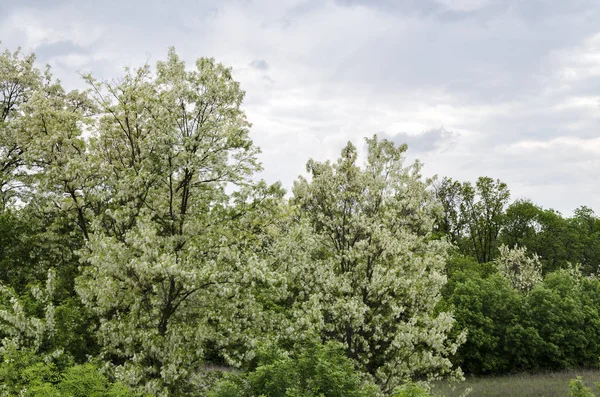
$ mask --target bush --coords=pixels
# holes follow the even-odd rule
[[[466,373],[478,375],[485,374],[498,374],[522,371],[541,370],[557,370],[582,367],[597,367],[600,352],[600,279],[583,277],[576,269],[551,272],[530,291],[525,293],[515,288],[500,274],[455,270],[445,294],[444,310],[454,310],[458,332],[464,329],[468,331],[466,343],[460,347],[454,359],[454,364],[460,366]]]
[[[590,388],[586,387],[581,376],[577,376],[576,379],[572,379],[569,383],[569,386],[571,397],[595,397]]]
[[[431,397],[430,390],[428,386],[415,383],[409,382],[395,389],[393,393],[392,392],[392,397]]]
[[[510,335],[509,329],[519,325],[520,311],[523,297],[513,289],[507,280],[498,274],[493,274],[486,278],[476,273],[466,272],[458,272],[454,277],[447,301],[454,309],[454,315],[457,323],[456,330],[467,330],[467,341],[458,349],[454,364],[461,367],[466,373],[475,374],[500,373],[509,370],[515,362],[510,352],[514,348],[509,343],[507,336]]]
[[[316,343],[307,345],[299,353],[291,354],[273,348],[262,352],[259,358],[257,367],[252,371],[242,374],[227,374],[223,380],[219,381],[211,391],[208,397],[249,397],[253,396],[276,397],[373,397],[381,395],[378,387],[373,383],[355,371],[352,361],[347,358],[340,344],[332,342],[322,345]]]
[[[35,397],[127,397],[140,396],[122,384],[109,381],[94,364],[88,363],[81,365],[69,365],[69,359],[63,356],[53,362],[44,362],[33,351],[23,350],[18,350],[13,347],[4,348],[4,356],[0,366],[0,395],[8,397],[18,396]]]

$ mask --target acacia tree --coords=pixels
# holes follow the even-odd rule
[[[273,214],[279,211],[282,188],[250,181],[254,172],[260,169],[244,112],[240,108],[244,95],[228,68],[210,59],[199,59],[190,71],[171,48],[166,61],[159,61],[154,72],[149,66],[127,71],[121,79],[102,83],[86,75],[90,88],[87,92],[66,92],[47,72],[18,104],[18,115],[10,108],[11,133],[16,137],[18,158],[7,180],[25,182],[29,195],[21,197],[24,203],[34,203],[47,213],[59,214],[79,229],[82,243],[77,251],[81,265],[76,282],[77,295],[99,320],[97,335],[103,357],[119,379],[157,395],[185,393],[193,377],[204,362],[206,346],[212,343],[213,354],[235,366],[246,357],[257,334],[264,333],[264,314],[253,288],[268,284],[266,249],[273,237],[263,233]],[[10,149],[8,139],[0,146],[6,155]],[[17,175],[15,167],[21,167],[27,172]]]
[[[83,190],[84,215],[89,214],[89,241],[81,254],[85,269],[77,285],[83,302],[95,310],[100,319],[99,338],[106,358],[117,364],[116,374],[131,384],[140,384],[151,393],[179,393],[202,364],[207,341],[219,341],[224,359],[231,364],[240,364],[247,347],[253,341],[246,333],[261,326],[257,306],[253,306],[252,285],[267,273],[259,253],[248,250],[253,242],[245,239],[249,222],[259,226],[250,203],[281,194],[280,189],[252,185],[249,178],[259,167],[256,157],[258,151],[248,136],[249,124],[240,107],[244,94],[232,77],[231,70],[211,59],[198,59],[195,70],[187,70],[172,48],[165,62],[158,62],[154,76],[148,66],[129,72],[117,83],[101,83],[88,77],[101,116],[90,141],[87,167],[94,176],[93,183]],[[230,185],[239,186],[233,203],[225,189]],[[255,328],[248,327],[249,319],[256,320]]]
[[[42,83],[42,74],[34,67],[35,55],[23,56],[19,50],[12,53],[6,49],[0,56],[0,210],[4,210],[7,205],[15,196],[15,190],[20,186],[16,178],[24,163],[22,156],[23,148],[19,141],[19,130],[17,121],[22,114],[22,106],[27,103],[31,96]]]
[[[538,283],[542,281],[542,271],[539,257],[535,254],[528,256],[526,247],[520,247],[516,246],[512,249],[505,245],[499,247],[500,256],[496,258],[495,263],[501,275],[505,277],[512,285],[516,289],[524,293],[531,291]]]
[[[291,249],[297,260],[291,283],[298,289],[295,306],[312,318],[325,339],[333,339],[343,343],[348,356],[356,360],[361,369],[375,377],[384,391],[388,391],[412,376],[439,376],[453,372],[448,356],[455,352],[460,342],[447,338],[454,321],[450,313],[436,313],[434,309],[440,298],[440,291],[446,280],[444,270],[449,244],[442,240],[430,238],[437,205],[426,181],[420,175],[420,163],[403,166],[406,144],[396,148],[391,141],[367,138],[368,157],[364,167],[359,167],[356,148],[350,143],[343,149],[340,157],[335,163],[308,161],[307,168],[312,180],[301,177],[294,185],[294,202],[299,208],[296,243]],[[306,251],[304,258],[297,251]],[[320,317],[315,314],[317,306]]]

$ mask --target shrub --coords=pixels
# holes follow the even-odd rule
[[[569,386],[571,397],[595,397],[590,388],[586,387],[581,376],[577,376],[575,379],[570,380]]]
[[[24,396],[29,397],[127,397],[140,396],[122,384],[112,382],[103,375],[95,365],[88,363],[81,365],[69,365],[69,360],[63,356],[53,362],[44,362],[31,350],[19,350],[10,346],[3,351],[4,355],[0,367],[0,395],[8,397]]]
[[[252,371],[242,374],[229,374],[216,384],[209,393],[209,397],[249,397],[253,396],[276,397],[318,397],[322,396],[333,397],[375,397],[381,395],[378,387],[373,383],[356,372],[352,361],[347,358],[340,344],[333,342],[329,342],[323,345],[315,343],[306,345],[297,353],[291,354],[272,348],[262,352],[259,358],[257,367]]]
[[[544,280],[536,284],[529,292],[525,293],[519,287],[515,288],[507,278],[497,273],[484,274],[467,270],[454,272],[445,292],[444,310],[454,310],[458,331],[467,329],[467,341],[458,351],[453,363],[469,374],[496,374],[532,370],[556,370],[581,367],[597,367],[600,351],[600,279],[583,277],[576,269],[557,271],[547,274]]]
[[[431,397],[430,390],[426,385],[419,384],[417,383],[409,382],[395,389],[393,393],[392,392],[392,397]]]

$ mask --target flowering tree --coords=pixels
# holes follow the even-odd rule
[[[258,151],[248,136],[249,124],[240,106],[244,95],[229,69],[211,59],[198,59],[195,70],[188,70],[172,49],[166,61],[157,63],[155,75],[148,66],[127,73],[118,83],[100,83],[88,77],[95,102],[101,113],[90,141],[87,164],[93,183],[82,190],[85,214],[89,214],[89,241],[81,254],[85,269],[78,283],[78,291],[83,301],[97,312],[100,319],[99,335],[105,357],[117,363],[116,374],[131,384],[144,384],[147,391],[157,393],[181,391],[203,362],[205,348],[209,340],[221,346],[224,359],[231,364],[239,364],[247,349],[235,349],[251,343],[249,320],[255,310],[251,285],[265,273],[259,253],[248,249],[252,244],[244,230],[258,231],[260,224],[254,217],[256,204],[267,196],[282,194],[264,185],[253,186],[248,179],[259,167],[256,157]],[[239,187],[233,197],[225,192],[230,185]],[[255,229],[247,227],[253,221]]]
[[[154,71],[148,66],[126,72],[123,78],[112,82],[100,82],[86,75],[90,90],[66,92],[48,73],[28,72],[36,78],[17,100],[4,97],[6,115],[0,123],[2,161],[13,161],[2,176],[12,183],[16,181],[27,187],[21,201],[36,201],[47,212],[59,214],[78,228],[83,242],[77,251],[81,265],[75,285],[81,301],[99,318],[98,335],[102,355],[119,379],[157,395],[181,392],[203,364],[208,343],[228,364],[237,365],[250,353],[255,334],[261,334],[260,302],[256,302],[254,288],[268,279],[262,234],[283,195],[281,188],[251,181],[252,174],[261,168],[256,158],[259,151],[248,136],[250,125],[240,107],[244,94],[228,68],[210,59],[199,59],[191,71],[171,48],[166,61],[158,62]],[[22,68],[33,66],[27,57]],[[10,54],[2,56],[14,64]],[[16,76],[26,73],[17,69]]]
[[[516,246],[512,249],[505,245],[501,245],[499,248],[500,255],[495,261],[498,269],[501,274],[510,281],[514,288],[523,292],[528,292],[538,283],[542,280],[541,264],[537,255],[527,256],[527,247],[520,247]]]
[[[341,156],[335,163],[308,161],[307,168],[313,179],[300,178],[295,184],[293,201],[301,210],[298,216],[298,242],[294,250],[306,250],[305,258],[296,252],[298,270],[293,271],[299,297],[296,306],[301,308],[320,325],[325,338],[342,341],[348,355],[357,361],[363,370],[373,375],[383,389],[388,391],[412,376],[440,376],[453,372],[448,356],[455,352],[460,342],[447,338],[454,321],[450,313],[436,313],[434,309],[440,298],[440,291],[446,280],[444,269],[449,245],[446,241],[431,239],[431,233],[437,206],[425,180],[421,179],[419,162],[405,168],[403,164],[406,145],[396,147],[391,141],[367,138],[368,157],[364,167],[359,167],[357,149],[350,143],[342,150]],[[320,309],[320,318],[315,316],[315,306]]]
[[[0,54],[0,210],[4,210],[7,205],[15,196],[15,191],[20,185],[15,178],[23,166],[22,147],[19,142],[19,136],[18,120],[22,113],[22,106],[26,104],[32,95],[40,87],[42,80],[42,74],[34,67],[35,55],[23,56],[19,50],[12,53],[7,50]]]
[[[357,165],[357,150],[349,143],[336,163],[308,162],[312,180],[298,179],[291,202],[284,201],[281,186],[252,181],[259,151],[249,138],[249,124],[241,107],[244,93],[227,68],[211,59],[199,59],[190,70],[171,48],[166,60],[127,71],[121,79],[105,83],[86,75],[90,90],[67,92],[50,74],[35,70],[32,59],[8,53],[0,58],[0,91],[3,107],[0,122],[0,189],[3,206],[12,202],[35,207],[37,216],[48,219],[46,234],[57,261],[44,267],[55,267],[69,299],[77,297],[94,319],[100,358],[120,381],[156,396],[189,394],[208,357],[236,366],[248,361],[262,340],[300,341],[302,332],[341,342],[346,353],[387,392],[411,376],[440,376],[453,372],[448,356],[454,353],[460,341],[447,338],[454,321],[450,314],[434,312],[446,277],[443,272],[449,245],[431,235],[436,204],[426,182],[419,175],[420,165],[402,166],[406,146],[396,147],[390,142],[367,139],[368,156],[365,168]],[[19,306],[1,312],[0,319],[10,325],[11,340],[38,344],[42,337],[59,339],[53,322],[59,307],[47,298],[48,314],[25,317]],[[8,301],[19,302],[9,289],[0,288]]]

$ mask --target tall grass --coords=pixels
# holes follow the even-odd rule
[[[467,378],[466,381],[454,386],[446,382],[437,382],[433,384],[433,390],[439,395],[447,397],[460,397],[468,387],[472,390],[467,397],[498,397],[505,396],[528,397],[566,397],[570,396],[568,384],[570,380],[580,375],[586,384],[598,396],[600,390],[594,386],[594,382],[600,382],[600,371],[596,370],[569,370],[571,371],[552,372],[536,374],[519,374],[507,376],[477,378],[473,377]]]

